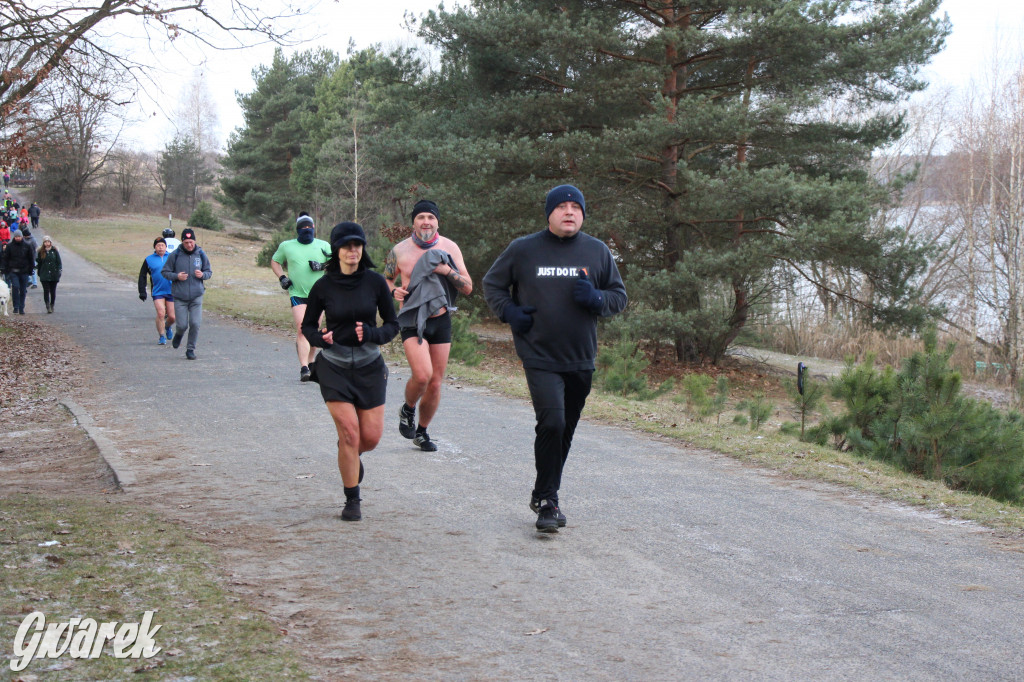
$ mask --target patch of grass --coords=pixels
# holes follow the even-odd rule
[[[207,291],[204,297],[204,309],[286,331],[294,328],[286,293],[280,288],[269,267],[257,267],[254,260],[262,245],[262,241],[253,241],[251,233],[244,236],[196,228],[197,242],[210,258],[214,276],[207,283]],[[47,232],[63,246],[71,249],[109,272],[136,281],[143,259],[152,252],[152,242],[167,225],[165,218],[139,215],[130,215],[91,220],[48,219]]]
[[[276,627],[224,587],[218,575],[212,552],[181,529],[148,512],[104,499],[69,500],[17,495],[4,498],[0,518],[0,554],[5,576],[0,596],[0,640],[12,646],[18,627],[28,613],[40,610],[48,623],[66,622],[74,616],[98,621],[140,622],[145,611],[155,611],[152,624],[162,626],[153,639],[162,650],[152,659],[115,659],[109,642],[98,659],[73,659],[66,654],[58,659],[33,660],[22,674],[37,674],[56,669],[53,680],[133,679],[133,673],[148,669],[165,679],[237,680],[242,679],[310,679],[297,655],[283,643]],[[59,545],[40,547],[42,543],[57,540]]]

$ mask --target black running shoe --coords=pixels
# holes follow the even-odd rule
[[[196,355],[194,351],[192,350],[187,350],[186,353],[186,359],[190,360],[194,360],[196,359]]]
[[[408,439],[412,439],[416,436],[415,413],[415,409],[410,410],[404,403],[400,409],[400,415],[399,430],[401,435]]]
[[[361,498],[355,497],[347,498],[344,508],[341,514],[341,519],[345,521],[357,521],[361,520],[361,513],[360,504]]]
[[[176,349],[180,347],[181,342],[185,335],[175,332],[172,338],[172,348]]]
[[[567,519],[556,504],[555,510],[556,519],[558,522],[558,527],[565,527],[567,523]],[[530,508],[534,513],[540,513],[540,499],[531,495]]]
[[[559,524],[557,518],[558,507],[549,500],[543,500],[540,505],[538,516],[536,523],[536,528],[539,532],[554,533],[558,532]]]
[[[300,369],[300,382],[309,382],[311,378],[310,370],[308,366],[302,366]]]
[[[437,448],[436,444],[432,442],[429,436],[426,432],[417,432],[413,441],[414,445],[418,446],[422,451],[431,452],[437,451]]]

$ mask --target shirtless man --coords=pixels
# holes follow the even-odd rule
[[[394,299],[401,303],[400,321],[408,319],[409,315],[402,315],[407,299],[411,302],[417,298],[417,288],[441,285],[446,292],[448,304],[431,313],[422,330],[422,339],[417,325],[401,327],[401,336],[412,375],[405,388],[405,402],[400,409],[399,432],[406,438],[410,438],[423,451],[436,451],[437,447],[427,434],[427,429],[439,406],[441,387],[451,348],[451,324],[449,307],[457,294],[469,295],[473,288],[459,247],[451,240],[439,235],[439,209],[433,201],[419,200],[412,209],[413,234],[394,246],[387,256],[384,271]],[[432,269],[427,277],[413,278],[413,272],[418,262],[432,250],[445,253],[451,258],[443,259],[443,254],[434,254],[433,258],[450,262],[441,262]],[[415,413],[418,403],[420,410],[418,425]]]

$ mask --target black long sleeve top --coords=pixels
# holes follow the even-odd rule
[[[325,328],[334,333],[332,355],[349,354],[355,361],[362,353],[347,353],[346,349],[354,350],[367,344],[379,345],[388,342],[399,333],[399,325],[390,290],[384,277],[378,273],[363,268],[350,276],[329,270],[314,284],[307,299],[307,306],[301,327],[302,333],[313,347],[330,348],[324,341],[319,325],[320,315],[325,314]],[[362,342],[357,339],[355,327],[356,322],[363,322],[364,338]],[[378,313],[382,321],[381,326],[377,326]]]

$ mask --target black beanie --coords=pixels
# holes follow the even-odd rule
[[[565,202],[574,202],[580,205],[584,218],[586,215],[586,207],[584,198],[582,192],[574,186],[566,184],[558,186],[549,191],[546,197],[545,208],[546,219],[558,205]]]
[[[411,217],[414,220],[417,215],[421,213],[432,213],[439,221],[439,209],[434,201],[423,199],[418,201],[417,201],[412,210]]]
[[[364,230],[360,224],[353,222],[341,222],[333,227],[330,237],[331,249],[336,252],[340,247],[350,242],[355,241],[365,245],[367,243]]]

